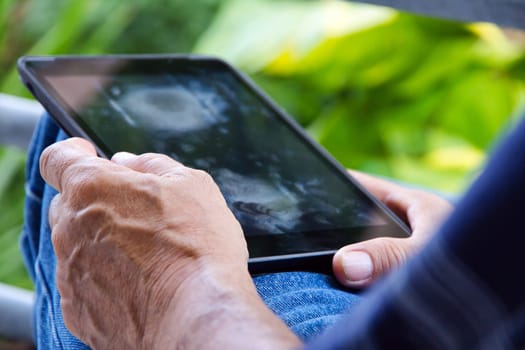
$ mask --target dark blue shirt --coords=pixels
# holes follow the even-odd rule
[[[523,219],[525,215],[525,119],[493,154],[487,167],[460,203],[452,216],[425,249],[405,266],[377,285],[350,316],[306,346],[306,349],[480,349],[525,349],[525,282],[522,274],[525,267],[525,231]],[[368,2],[390,6],[436,16],[472,21],[492,21],[501,25],[525,28],[525,1],[517,0],[424,0],[373,0]]]
[[[476,22],[493,22],[501,26],[521,28],[525,28],[525,1],[521,0],[363,0],[363,2],[387,6],[403,10],[422,14],[437,17]]]

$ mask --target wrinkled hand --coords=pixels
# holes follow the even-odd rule
[[[57,258],[56,276],[65,323],[74,334],[94,348],[153,348],[161,344],[176,343],[184,333],[191,334],[192,318],[215,312],[217,318],[223,314],[198,307],[207,302],[206,298],[217,294],[227,306],[229,284],[246,291],[247,299],[256,294],[247,271],[248,252],[241,227],[227,206],[218,188],[207,173],[185,167],[167,156],[148,154],[139,156],[123,153],[117,154],[111,161],[98,158],[92,145],[82,139],[71,139],[51,146],[42,153],[40,164],[43,178],[60,192],[51,203],[49,215],[53,243]],[[171,327],[178,327],[179,334],[173,335]],[[163,339],[164,333],[169,333],[170,341]],[[236,290],[231,295],[242,294]],[[168,313],[175,308],[176,314]],[[259,302],[250,300],[250,305]],[[221,313],[228,307],[222,306]]]
[[[432,235],[451,211],[452,207],[448,202],[436,195],[418,190],[404,188],[398,185],[357,172],[351,172],[354,177],[370,192],[409,224],[413,234],[408,238],[379,238],[346,246],[340,249],[333,258],[333,270],[336,277],[342,284],[349,287],[360,288],[370,285],[376,279],[404,262],[410,256],[416,253]]]

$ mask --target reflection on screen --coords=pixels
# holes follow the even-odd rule
[[[285,124],[272,109],[235,76],[225,71],[216,70],[206,71],[195,68],[171,74],[155,75],[121,74],[112,77],[74,76],[48,77],[48,82],[69,102],[82,120],[100,140],[104,140],[106,147],[114,153],[123,150],[139,154],[152,151],[167,154],[189,166],[209,171],[220,187],[230,208],[241,223],[247,236],[254,235],[341,229],[386,224],[385,219],[372,204],[358,195],[356,189],[330,166]]]

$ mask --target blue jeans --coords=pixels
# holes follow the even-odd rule
[[[35,284],[36,293],[35,322],[35,333],[38,349],[86,349],[86,345],[72,335],[65,326],[60,307],[60,296],[56,287],[55,272],[56,263],[48,220],[48,210],[51,199],[56,195],[56,191],[44,182],[39,173],[39,157],[45,147],[68,136],[47,116],[43,116],[35,132],[28,156],[26,179],[26,196],[25,219],[21,242],[22,250],[28,270]],[[320,274],[304,272],[294,272],[263,275],[255,277],[254,282],[260,295],[269,307],[300,337],[305,340],[319,333],[333,323],[353,305],[359,301],[360,297],[341,288],[332,277]]]

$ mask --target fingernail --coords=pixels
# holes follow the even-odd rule
[[[352,251],[343,255],[342,263],[344,272],[346,277],[349,282],[359,282],[364,281],[372,277],[373,268],[373,264],[370,255],[364,252],[360,251]]]
[[[111,159],[114,162],[118,164],[119,163],[125,162],[125,161],[130,159],[136,157],[136,155],[132,153],[126,152],[118,152],[113,155]]]

